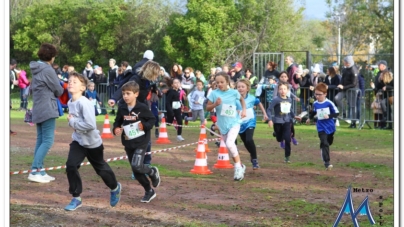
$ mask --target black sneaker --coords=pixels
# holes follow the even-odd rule
[[[158,138],[159,138],[159,130],[157,127],[155,130],[155,137]]]
[[[159,172],[157,167],[151,167],[151,169],[153,169],[154,174],[149,176],[152,182],[152,186],[155,188],[159,186],[160,182],[160,177]]]
[[[215,131],[214,127],[215,125],[215,123],[213,123],[210,128],[212,131]],[[214,135],[211,131],[210,134],[211,136],[215,136]]]
[[[217,147],[220,147],[220,142],[218,141],[216,141],[215,144]]]
[[[156,195],[156,194],[154,190],[152,188],[151,191],[149,191],[145,192],[145,194],[143,198],[141,200],[142,203],[148,203],[157,196]]]

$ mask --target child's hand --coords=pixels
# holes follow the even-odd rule
[[[306,125],[307,123],[309,126],[310,122],[310,120],[309,117],[306,121]]]
[[[144,128],[141,122],[138,124],[138,126],[139,130],[143,131],[144,129]]]
[[[295,119],[299,120],[300,122],[302,118],[299,116],[295,116]]]
[[[300,99],[297,97],[295,97],[295,101],[300,102]]]
[[[92,99],[90,96],[89,98],[90,102]]]
[[[329,119],[329,116],[326,114],[324,114],[323,117],[325,119]]]
[[[70,119],[74,117],[72,114],[68,114],[70,115],[67,115],[67,120],[70,121]]]
[[[244,108],[241,112],[240,117],[242,118],[246,117],[246,111]]]
[[[100,105],[102,105],[102,102],[99,102]]]
[[[217,99],[215,103],[216,107],[217,106],[221,105],[222,102],[220,97],[218,98]]]
[[[270,119],[268,122],[268,125],[271,129],[273,127],[273,123]]]
[[[119,136],[122,132],[123,130],[123,128],[119,127],[115,128],[114,131],[115,135]]]
[[[268,120],[268,116],[265,114],[263,118],[266,122]]]

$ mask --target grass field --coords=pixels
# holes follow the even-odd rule
[[[267,125],[259,121],[254,136],[261,170],[253,171],[249,162],[249,156],[239,138],[238,143],[241,158],[247,166],[246,178],[240,182],[233,182],[232,177],[232,170],[213,169],[213,165],[216,161],[217,153],[214,143],[208,143],[212,152],[208,153],[208,166],[214,173],[210,175],[195,175],[188,172],[194,166],[196,145],[153,154],[153,165],[158,166],[163,179],[162,185],[158,188],[159,196],[149,204],[140,204],[137,199],[141,194],[141,189],[137,182],[130,180],[130,172],[127,160],[109,162],[126,191],[118,207],[111,209],[105,205],[99,194],[105,193],[105,186],[90,166],[83,166],[80,171],[86,184],[85,196],[87,204],[75,212],[66,212],[62,209],[69,201],[67,180],[63,169],[48,172],[57,178],[56,183],[46,184],[35,184],[26,180],[27,174],[15,175],[10,176],[10,226],[191,226],[306,226],[310,227],[325,226],[332,226],[343,203],[349,184],[354,188],[372,189],[372,193],[352,192],[355,210],[365,197],[369,197],[370,210],[377,223],[382,216],[383,226],[393,226],[394,216],[394,167],[393,130],[349,129],[347,124],[343,123],[337,128],[334,143],[331,147],[331,162],[334,166],[333,171],[325,171],[320,156],[318,136],[314,125],[295,125],[299,145],[292,147],[291,165],[283,164],[283,153]],[[32,154],[35,143],[35,127],[31,127],[23,122],[24,113],[12,110],[10,114],[11,128],[19,134],[10,138],[10,172],[29,169],[32,159]],[[45,160],[46,167],[65,165],[71,133],[64,116],[57,120],[55,143]],[[153,144],[152,150],[156,150],[196,142],[200,132],[198,127],[184,128],[183,137],[187,140],[181,143],[175,142],[175,130],[171,127],[167,127],[169,138],[174,143],[167,145]],[[125,155],[119,138],[104,140],[105,159]],[[344,215],[338,226],[353,226],[349,215]],[[370,226],[366,216],[358,217],[360,226]],[[98,129],[102,131],[104,116],[97,116]],[[189,126],[197,126],[197,122],[190,122]],[[383,212],[379,208],[381,200]],[[113,123],[113,115],[109,119]]]

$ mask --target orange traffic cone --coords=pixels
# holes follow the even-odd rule
[[[206,129],[204,123],[203,125],[202,123],[201,128],[200,134],[199,141],[203,141],[205,145],[205,151],[206,153],[210,152],[210,150],[208,146],[207,138],[206,133]],[[195,148],[195,152],[197,152],[197,148]]]
[[[157,144],[170,144],[171,142],[168,138],[167,130],[166,125],[165,119],[163,116],[162,121],[159,128],[160,132],[159,130],[159,137],[156,141]]]
[[[110,138],[114,138],[113,134],[111,132],[109,120],[108,113],[107,115],[106,113],[103,127],[103,131],[101,137],[101,138],[106,139]]]
[[[223,139],[221,138],[219,151],[218,154],[218,159],[217,163],[214,166],[214,168],[222,169],[233,168],[233,166],[230,162],[229,160],[229,156],[227,148]]]
[[[205,151],[205,146],[203,141],[199,140],[198,145],[198,150],[196,154],[196,158],[195,162],[194,167],[190,172],[194,174],[197,174],[206,175],[214,173],[210,171],[207,166],[207,157]]]

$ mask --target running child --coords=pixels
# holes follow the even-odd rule
[[[82,94],[86,89],[88,81],[83,75],[74,72],[69,75],[68,84],[68,90],[72,96],[68,103],[69,114],[67,118],[69,125],[74,130],[72,136],[73,141],[70,143],[70,147],[68,157],[66,164],[66,170],[69,187],[69,192],[73,197],[69,205],[67,205],[64,209],[68,211],[72,211],[82,206],[82,200],[80,196],[83,187],[81,178],[78,170],[81,164],[86,157],[91,164],[97,174],[101,177],[103,181],[110,189],[110,206],[115,207],[120,200],[122,186],[117,180],[114,173],[108,164],[104,160],[104,150],[103,143],[97,128],[93,104]]]
[[[315,96],[317,100],[313,104],[313,110],[310,114],[308,120],[307,118],[306,124],[310,124],[310,120],[317,114],[317,121],[316,125],[320,142],[320,149],[322,157],[326,170],[330,170],[334,167],[330,163],[330,152],[328,147],[332,145],[334,138],[334,134],[336,130],[334,119],[338,117],[339,113],[337,108],[334,103],[326,98],[327,92],[327,84],[321,82],[316,85],[315,90]]]
[[[290,91],[288,83],[282,82],[280,81],[277,87],[278,94],[272,101],[269,107],[267,108],[268,124],[269,127],[274,127],[275,135],[278,142],[284,141],[285,157],[284,163],[290,163],[291,147],[290,145],[291,141],[291,126],[293,118],[300,120],[302,119],[298,116],[295,115],[291,108],[292,107],[292,103],[291,99],[286,95]]]
[[[148,203],[156,197],[156,192],[151,187],[149,179],[145,174],[149,176],[154,188],[158,187],[160,183],[160,179],[159,172],[157,167],[150,167],[146,164],[144,162],[145,153],[151,136],[151,130],[156,120],[153,114],[147,105],[136,100],[139,94],[139,85],[134,81],[129,81],[122,86],[122,94],[124,103],[118,103],[118,109],[113,127],[113,133],[116,135],[121,135],[121,140],[123,145],[136,180],[141,184],[145,191],[145,195],[140,201],[144,203]]]
[[[286,71],[282,71],[279,75],[279,82],[282,82],[287,83],[289,90],[287,94],[287,97],[295,99],[296,101],[300,101],[300,100],[292,91],[291,93],[292,88],[292,86],[288,81],[289,79],[288,74]],[[291,140],[294,145],[297,145],[298,143],[298,142],[295,137],[295,131],[293,121],[293,119],[289,119],[291,120]],[[276,85],[274,89],[273,97],[279,96],[278,95],[278,85]],[[281,141],[280,143],[280,147],[284,149],[285,147],[284,141]]]
[[[98,110],[100,106],[101,104],[102,106],[102,102],[101,102],[97,92],[95,89],[95,83],[90,81],[88,83],[88,88],[86,92],[85,93],[85,97],[89,99],[92,104],[94,105],[95,109],[95,116],[97,116],[100,114],[101,114]]]
[[[182,103],[180,98],[180,94],[182,90],[180,86],[181,86],[180,81],[179,79],[172,79],[172,85],[168,84],[170,87],[166,94],[166,101],[167,119],[167,123],[173,124],[174,118],[175,118],[177,123],[180,127],[176,127],[177,131],[177,141],[182,141],[186,140],[182,137],[182,120],[181,107]]]
[[[264,120],[268,119],[264,106],[260,103],[259,98],[255,97],[254,95],[249,93],[251,86],[251,82],[247,79],[240,79],[237,83],[237,89],[241,96],[245,100],[246,110],[246,117],[241,119],[242,121],[240,128],[239,135],[243,142],[245,147],[250,154],[252,166],[254,171],[260,168],[259,164],[258,164],[256,148],[253,137],[256,124],[256,117],[255,112],[253,107],[258,105],[262,112],[264,116]]]
[[[201,125],[205,123],[205,115],[203,105],[205,100],[203,88],[204,86],[202,81],[197,79],[196,84],[196,90],[193,91],[189,100],[191,107],[191,102],[192,104],[192,117],[185,117],[185,122],[186,126],[188,123],[186,122],[190,121],[194,121],[199,117],[201,124]]]
[[[246,117],[246,107],[244,99],[241,98],[240,93],[236,90],[230,88],[230,78],[226,72],[220,72],[215,75],[215,79],[218,89],[212,91],[210,95],[208,96],[207,111],[210,111],[214,108],[216,108],[217,114],[217,120],[216,125],[219,129],[225,143],[228,149],[232,155],[234,163],[234,180],[239,181],[243,180],[246,167],[241,161],[237,147],[235,144],[235,141],[240,130],[240,118]],[[242,107],[241,116],[238,113],[236,109],[237,104],[237,100],[239,100]]]

